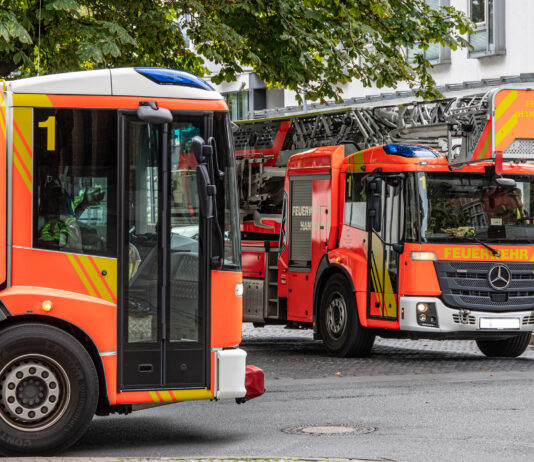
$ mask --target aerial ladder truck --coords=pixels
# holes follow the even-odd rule
[[[363,356],[369,354],[376,336],[402,338],[473,339],[485,356],[519,356],[527,348],[534,325],[534,155],[534,90],[503,88],[474,95],[367,108],[355,107],[289,117],[240,122],[235,138],[240,200],[244,286],[244,319],[257,325],[276,324],[313,329],[315,338],[322,339],[328,352],[338,356]]]

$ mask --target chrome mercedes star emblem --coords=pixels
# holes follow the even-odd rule
[[[503,290],[507,288],[511,281],[511,273],[508,267],[503,265],[494,265],[490,270],[488,274],[488,279],[490,286],[496,290]]]

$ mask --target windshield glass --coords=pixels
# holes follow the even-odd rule
[[[407,197],[411,201],[418,201],[419,217],[406,222],[409,227],[406,234],[416,238],[420,237],[422,241],[443,241],[460,240],[465,241],[476,237],[485,241],[534,241],[534,222],[531,215],[531,211],[534,204],[533,175],[518,175],[506,176],[516,181],[515,188],[505,189],[490,178],[482,174],[444,173],[434,173],[418,172],[413,182],[408,182]],[[410,183],[418,191],[411,191]],[[421,226],[414,226],[418,221]]]

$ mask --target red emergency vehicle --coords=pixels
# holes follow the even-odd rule
[[[246,353],[237,347],[241,340],[242,306],[242,280],[235,167],[229,111],[222,97],[203,80],[182,71],[150,68],[126,68],[52,75],[1,83],[0,100],[0,204],[0,374],[0,454],[51,454],[72,445],[84,432],[94,414],[125,413],[151,406],[198,399],[245,398]],[[257,377],[256,394],[260,394],[264,379],[260,370],[250,369]]]
[[[276,323],[313,329],[331,354],[342,356],[362,356],[370,353],[375,337],[473,339],[486,356],[518,356],[527,348],[534,325],[534,165],[528,161],[534,158],[534,121],[530,107],[534,94],[531,90],[506,89],[495,91],[476,102],[480,129],[451,119],[468,111],[454,110],[450,119],[426,127],[427,134],[440,129],[449,139],[448,158],[432,146],[398,142],[357,150],[350,142],[336,146],[324,146],[296,154],[289,152],[284,173],[280,219],[268,211],[244,214],[243,266],[245,287],[245,319],[259,326]],[[256,161],[264,174],[275,180],[281,176],[271,169],[280,168],[280,156],[269,157],[260,149],[239,152],[249,166],[240,170],[249,177]],[[256,191],[255,200],[277,188],[267,185]],[[409,137],[407,129],[401,135]]]

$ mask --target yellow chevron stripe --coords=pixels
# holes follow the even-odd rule
[[[212,399],[213,395],[210,390],[204,389],[199,389],[197,390],[175,390],[171,392],[176,400],[177,401],[199,400],[202,399]]]
[[[117,260],[108,258],[96,257],[91,257],[91,258],[98,268],[100,274],[101,276],[103,271],[106,271],[106,275],[101,277],[106,279],[105,280],[108,286],[107,293],[111,292],[112,298],[114,297],[116,301],[117,293]]]
[[[513,90],[508,93],[501,103],[496,107],[495,112],[495,114],[496,122],[501,115],[506,111],[517,98],[518,94],[517,90]]]
[[[154,402],[160,402],[160,400],[156,392],[152,391],[149,391],[149,393]]]
[[[97,273],[94,267],[89,259],[90,257],[80,255],[78,258],[85,271],[93,284],[96,288],[99,297],[107,301],[114,302],[113,298],[112,298],[104,284],[101,278],[100,274]]]
[[[13,158],[14,164],[15,166],[20,175],[21,175],[22,179],[28,188],[31,194],[32,188],[31,181],[28,176],[17,155],[15,152]]]
[[[478,160],[480,160],[484,158],[487,153],[488,149],[489,148],[492,141],[492,131],[489,131],[488,135],[485,140],[481,150],[477,159]]]
[[[13,141],[14,146],[20,155],[20,159],[24,164],[30,175],[32,175],[32,154],[30,150],[32,145],[33,115],[32,109],[22,108],[16,108],[14,111],[14,118]],[[20,136],[24,137],[24,141]],[[30,147],[28,150],[27,146]]]
[[[1,110],[0,121],[1,129],[5,140],[6,135],[5,116],[6,118],[5,101],[4,96],[2,91],[0,91],[0,112]]]
[[[170,392],[171,391],[159,391],[159,393],[162,398],[164,402],[169,402],[173,401],[173,398]]]
[[[74,268],[74,269],[84,285],[87,290],[91,296],[96,297],[98,297],[90,283],[73,255],[67,254],[67,257]]]
[[[503,140],[517,124],[518,123],[518,119],[517,112],[512,116],[510,118],[502,127],[496,134],[496,145],[495,150],[500,150],[499,147],[500,144]]]
[[[380,269],[378,263],[384,266],[384,250],[381,242],[380,242],[377,237],[373,239],[372,251],[373,260],[371,266],[371,275],[375,289],[376,296],[382,308],[382,315],[388,317],[397,317],[397,303],[393,291],[393,287],[389,273],[387,269],[383,272]]]
[[[41,94],[13,94],[13,106],[39,107],[51,107],[53,106],[48,96]]]

